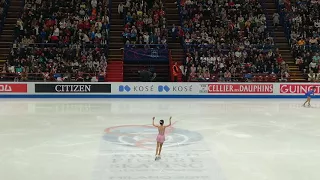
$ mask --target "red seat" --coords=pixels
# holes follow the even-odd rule
[[[276,75],[272,75],[271,78],[271,82],[276,82],[277,80],[277,76]]]

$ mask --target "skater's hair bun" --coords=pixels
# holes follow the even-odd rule
[[[163,125],[164,124],[164,120],[160,120],[160,125]]]

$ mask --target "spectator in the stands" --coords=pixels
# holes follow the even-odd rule
[[[279,77],[281,77],[280,81],[285,82],[287,82],[290,76],[290,74],[286,71],[282,70],[281,72],[281,76]]]
[[[317,64],[315,60],[312,60],[312,62],[310,62],[309,66],[310,70],[314,71],[312,72],[317,72]]]
[[[124,6],[121,2],[118,6],[118,12],[121,18],[123,18],[124,8]]]
[[[299,67],[299,69],[301,72],[304,67],[304,64],[303,60],[301,56],[299,56],[295,58],[296,60],[296,65],[300,66]]]
[[[308,75],[308,81],[313,82],[315,81],[316,76],[315,72],[314,74],[312,70],[311,70]]]
[[[176,26],[174,25],[176,24],[173,24],[171,30],[171,35],[173,40],[175,41],[177,37],[178,30]]]
[[[176,61],[172,68],[172,73],[174,80],[174,82],[177,82],[178,81],[178,77],[180,73],[180,69],[177,62]]]
[[[274,27],[278,27],[276,26],[280,25],[280,15],[278,13],[274,13],[273,16],[273,23]]]

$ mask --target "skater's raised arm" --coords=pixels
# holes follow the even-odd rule
[[[153,125],[154,127],[158,127],[157,124],[156,126],[154,122],[155,118],[154,116],[153,119]]]
[[[172,126],[171,125],[171,121],[172,117],[170,117],[169,121],[169,125],[165,126],[166,127]]]

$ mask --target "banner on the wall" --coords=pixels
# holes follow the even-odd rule
[[[213,84],[202,84],[200,85],[201,87],[199,91],[199,93],[213,93],[217,94],[226,93],[243,93],[241,94],[250,93],[256,93],[271,94],[274,92],[274,88],[273,84],[237,84],[235,83],[217,84],[211,83]]]
[[[155,49],[157,48],[151,49],[138,49],[126,48],[124,52],[124,61],[127,62],[150,62],[148,61],[157,62],[168,62],[169,60],[169,53],[167,49]]]
[[[96,84],[92,83],[84,84],[51,84],[45,83],[43,84],[35,84],[35,93],[111,93],[111,84]]]
[[[320,93],[320,84],[280,84],[280,94],[304,94],[310,90],[314,87],[316,88],[315,93]]]
[[[197,84],[181,83],[175,83],[177,84],[171,83],[118,83],[120,84],[116,87],[118,88],[115,92],[115,93],[128,94],[171,94],[169,93],[178,94],[193,94],[197,88]]]
[[[249,98],[304,98],[304,92],[305,93],[314,87],[316,87],[315,98],[320,98],[320,83],[246,83],[238,82],[234,83],[228,82],[194,82],[178,83],[170,82],[112,82],[107,83],[81,82],[30,82],[26,83],[22,82],[7,82],[3,83],[0,83],[0,97],[17,97],[21,98],[26,97],[41,97],[88,98],[94,97],[101,98],[167,98]]]
[[[0,84],[0,93],[26,93],[28,92],[27,87],[29,86],[26,84],[14,84],[8,83],[6,84]]]

